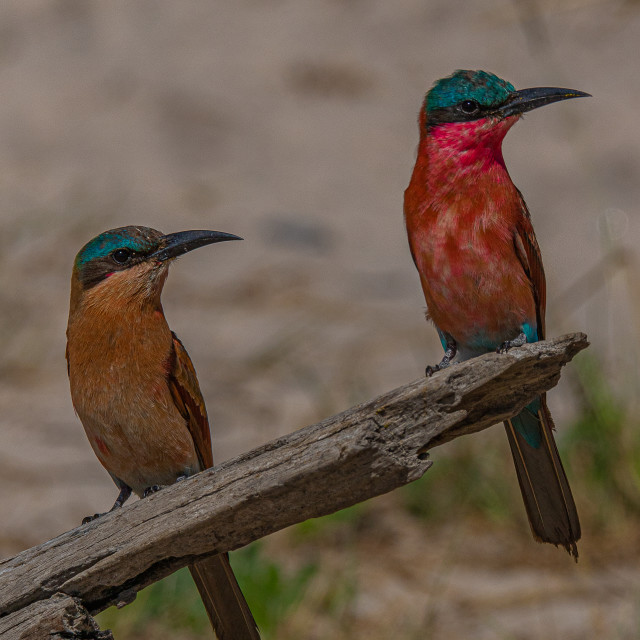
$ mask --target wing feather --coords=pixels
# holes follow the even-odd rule
[[[230,566],[227,553],[204,559],[189,567],[217,637],[223,640],[260,640],[260,635],[250,610]],[[185,419],[193,439],[200,463],[203,469],[213,466],[210,431],[204,402],[192,362],[186,350],[176,335],[172,332],[173,342],[168,378],[169,387],[176,406]]]
[[[199,386],[195,370],[191,360],[186,350],[176,335],[172,331],[173,343],[169,366],[168,381],[169,388],[175,404],[185,420],[194,442],[195,447],[202,469],[213,467],[213,460],[210,431],[205,404]]]
[[[546,287],[546,283],[540,249],[531,223],[529,211],[520,194],[523,215],[519,218],[514,236],[514,242],[516,253],[530,281],[535,301],[539,339],[544,339],[545,333]]]

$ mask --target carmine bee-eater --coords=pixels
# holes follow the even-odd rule
[[[104,232],[85,245],[78,254],[73,267],[66,351],[72,400],[94,452],[120,491],[112,510],[121,507],[133,491],[141,497],[213,465],[210,431],[204,402],[193,365],[185,348],[167,324],[161,302],[161,294],[171,260],[189,251],[213,243],[242,239],[234,235],[213,231],[185,231],[166,235],[148,227],[128,226]],[[222,640],[260,640],[257,627],[230,566],[227,553],[192,564],[190,569],[218,638]]]
[[[511,180],[502,155],[502,141],[508,130],[528,111],[562,100],[590,95],[580,91],[549,87],[515,90],[511,84],[486,71],[460,70],[436,82],[427,94],[419,116],[420,138],[416,162],[409,186],[405,191],[404,212],[411,253],[420,276],[429,316],[436,326],[445,354],[439,365],[427,368],[427,375],[449,365],[456,356],[462,360],[491,351],[503,351],[545,338],[545,279],[540,252],[525,201]],[[505,425],[528,518],[536,540],[562,546],[577,559],[577,543],[581,534],[577,511],[553,436],[554,425],[546,403],[546,395],[541,395]]]

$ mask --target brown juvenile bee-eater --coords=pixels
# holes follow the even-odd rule
[[[76,256],[72,276],[66,352],[72,400],[94,452],[120,491],[112,510],[120,508],[133,492],[141,497],[212,466],[213,462],[210,431],[204,402],[193,365],[185,348],[167,324],[161,302],[161,294],[171,260],[204,245],[242,238],[226,233],[204,230],[192,230],[165,235],[155,229],[139,226],[128,226],[104,232],[85,245]],[[255,640],[260,638],[253,617],[230,566],[227,554],[220,554],[191,565],[190,570],[219,640]]]

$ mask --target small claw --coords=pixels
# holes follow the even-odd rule
[[[154,485],[145,489],[143,493],[143,498],[145,498],[152,494],[158,492],[162,488],[158,485]]]
[[[425,377],[431,377],[435,373],[451,366],[454,366],[458,364],[457,362],[448,362],[444,363],[442,362],[433,366],[427,366],[425,370]]]
[[[434,373],[443,369],[451,365],[451,361],[455,358],[457,351],[457,345],[453,342],[449,342],[446,347],[445,354],[440,362],[434,366],[427,366],[425,372],[426,377],[431,377]]]
[[[114,504],[111,508],[108,513],[112,512],[117,509],[121,508],[125,502],[131,494],[132,490],[129,486],[119,481],[118,480],[117,485],[122,487],[118,496]],[[92,516],[87,516],[82,520],[82,524],[85,524],[94,520],[106,514],[107,513],[97,513]]]
[[[511,348],[518,347],[522,346],[527,343],[527,339],[525,333],[520,333],[516,338],[512,340],[508,340],[504,342],[496,349],[496,353],[507,353]]]
[[[106,514],[100,513],[93,514],[95,515],[84,517],[82,520],[82,525],[86,524],[95,520]]]

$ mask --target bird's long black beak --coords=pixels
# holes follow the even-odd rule
[[[551,87],[538,87],[534,88],[525,89],[514,92],[507,102],[497,108],[497,112],[504,117],[521,114],[557,101],[581,97],[591,97],[590,94],[580,91],[571,89]]]
[[[149,257],[158,261],[165,261],[177,257],[195,249],[203,246],[215,243],[233,240],[242,240],[241,237],[228,233],[206,230],[190,230],[164,235],[161,240],[161,248]]]

